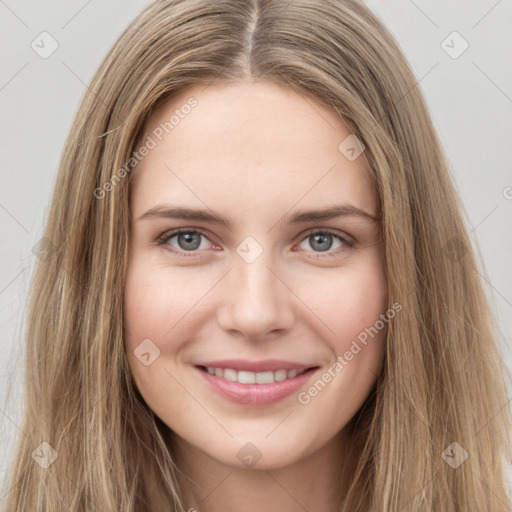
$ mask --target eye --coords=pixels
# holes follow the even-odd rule
[[[186,256],[194,256],[196,251],[206,249],[207,247],[203,245],[201,238],[207,239],[206,235],[200,231],[195,229],[179,229],[163,234],[158,240],[158,245],[165,245],[173,252]],[[176,237],[177,248],[169,242]],[[185,254],[190,253],[192,254]]]
[[[353,242],[336,230],[332,230],[323,228],[325,229],[316,229],[308,233],[301,243],[307,242],[314,252],[321,253],[327,253],[326,256],[334,256],[333,252],[337,253],[337,249],[349,248],[353,246]],[[334,239],[338,239],[338,246],[333,248]]]

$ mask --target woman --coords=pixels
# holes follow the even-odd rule
[[[62,159],[45,235],[47,249],[35,272],[29,317],[25,416],[5,510],[242,511],[400,511],[508,511],[503,469],[510,456],[510,423],[502,364],[495,344],[492,321],[443,151],[412,73],[392,36],[360,1],[173,1],[152,2],[124,31],[98,70],[77,114]]]

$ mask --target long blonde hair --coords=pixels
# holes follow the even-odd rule
[[[235,82],[254,78],[286,85],[334,110],[365,146],[381,208],[383,251],[391,303],[400,302],[404,308],[389,324],[386,354],[374,391],[348,426],[358,452],[357,468],[341,511],[496,511],[510,510],[504,482],[504,461],[510,458],[510,421],[503,364],[496,345],[496,333],[465,224],[463,210],[450,179],[448,165],[414,75],[391,34],[362,2],[357,0],[159,0],[148,5],[119,37],[93,78],[79,108],[64,149],[44,236],[48,247],[34,274],[28,314],[24,421],[8,485],[5,511],[185,511],[172,446],[167,440],[168,429],[146,405],[132,382],[123,347],[123,290],[129,243],[129,193],[132,174],[118,172],[129,161],[152,111],[174,93],[194,83]]]

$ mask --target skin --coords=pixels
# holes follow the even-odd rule
[[[268,407],[233,404],[210,389],[192,366],[200,361],[237,357],[253,360],[277,358],[321,367],[317,375],[302,388],[306,390],[350,348],[352,341],[386,311],[388,298],[378,223],[352,215],[294,225],[287,223],[284,216],[343,203],[377,216],[377,198],[364,154],[351,162],[337,147],[351,132],[338,116],[315,101],[281,85],[254,81],[232,84],[195,85],[179,93],[154,111],[142,140],[193,96],[199,103],[139,163],[134,174],[131,202],[132,228],[125,294],[125,347],[133,379],[146,403],[172,431],[169,438],[177,452],[178,464],[188,479],[181,478],[188,506],[202,512],[335,510],[346,489],[348,469],[356,462],[344,427],[361,407],[375,383],[385,349],[385,327],[308,403],[300,404],[295,393]],[[232,219],[232,228],[207,222],[159,217],[139,219],[148,209],[164,204],[214,212]],[[186,239],[176,235],[159,246],[158,238],[176,228],[201,229],[200,247],[187,251]],[[264,250],[251,264],[237,254],[237,248],[250,235]],[[145,338],[159,348],[160,355],[147,366],[133,353]],[[262,455],[255,465],[249,468],[236,455],[250,441]],[[308,231],[319,228],[338,231],[317,243]],[[352,246],[337,238],[337,234],[353,242]]]

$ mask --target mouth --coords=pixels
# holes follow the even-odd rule
[[[296,367],[284,368],[274,365],[267,365],[264,371],[254,371],[229,367],[229,363],[222,363],[218,362],[221,366],[206,364],[195,365],[194,367],[201,378],[207,385],[206,389],[229,401],[240,405],[263,406],[274,404],[301,390],[318,370],[321,366],[313,366],[295,365]],[[290,362],[280,366],[293,366]],[[274,368],[268,370],[269,366]]]

